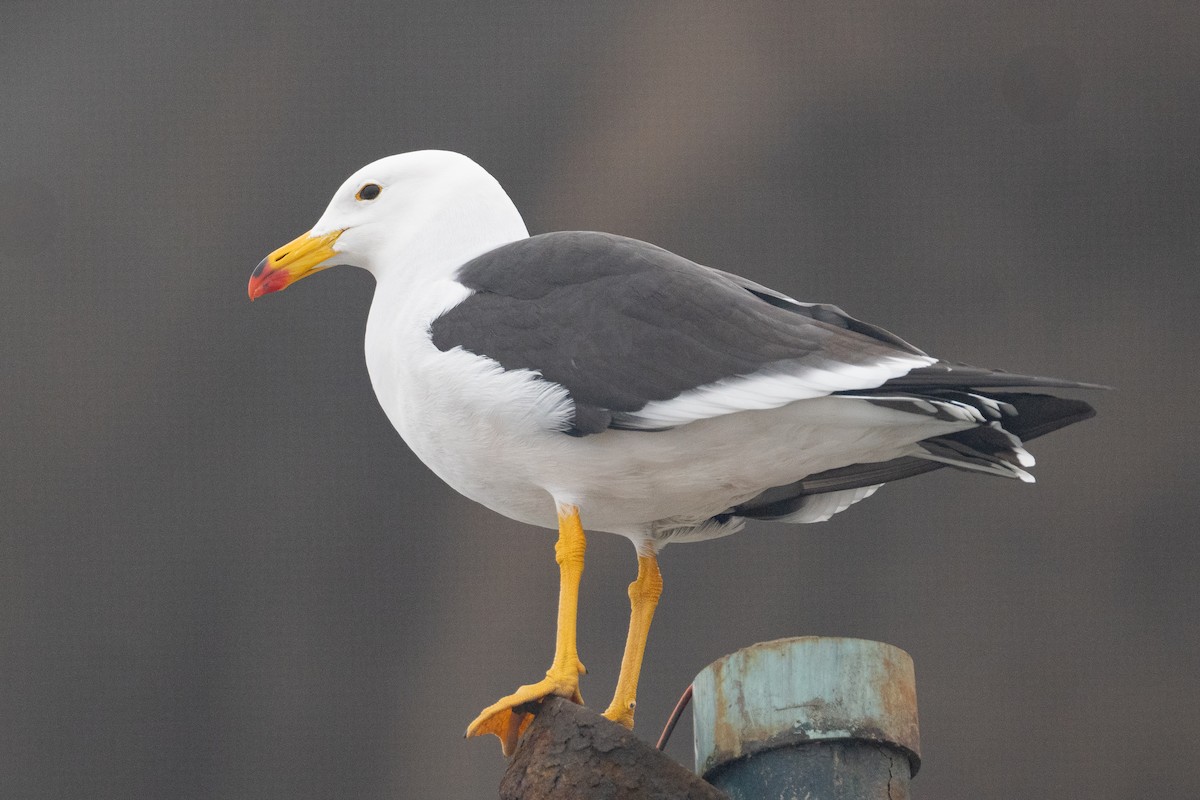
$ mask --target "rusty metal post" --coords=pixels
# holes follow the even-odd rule
[[[909,784],[920,763],[915,684],[912,659],[904,651],[884,643],[848,638],[800,637],[757,644],[726,656],[707,667],[695,678],[693,711],[697,772],[735,800],[758,800],[762,798],[810,798],[814,800],[909,800]]]

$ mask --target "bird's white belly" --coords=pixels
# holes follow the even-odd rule
[[[556,526],[556,502],[578,505],[585,527],[642,538],[658,527],[697,524],[769,488],[798,480],[810,474],[848,464],[897,458],[914,441],[963,427],[836,396],[805,400],[772,410],[738,412],[658,432],[612,430],[582,438],[563,434],[572,407],[565,391],[525,370],[505,371],[491,360],[460,350],[438,351],[422,329],[402,336],[373,334],[368,330],[367,360],[373,383],[387,416],[416,454],[443,480],[464,495],[512,519],[552,528]]]

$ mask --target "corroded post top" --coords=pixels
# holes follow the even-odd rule
[[[905,651],[888,644],[860,639],[812,636],[783,639],[757,644],[723,657],[704,669],[694,680],[694,722],[697,772],[702,775],[742,757],[802,743],[823,740],[855,740],[890,745],[907,755],[914,776],[921,763],[913,659]]]

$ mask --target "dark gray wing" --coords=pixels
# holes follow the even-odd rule
[[[457,347],[493,359],[507,369],[529,369],[566,388],[575,404],[574,434],[596,433],[610,427],[657,429],[743,409],[776,407],[798,399],[878,386],[935,361],[886,331],[857,321],[831,306],[801,304],[758,285],[700,265],[644,242],[604,233],[562,232],[531,237],[495,249],[462,266],[455,277],[474,293],[432,322],[432,343],[443,351]]]
[[[829,304],[803,302],[734,274],[713,269],[717,273],[768,303],[785,310],[858,333],[893,345],[898,348],[916,355],[926,355],[924,352],[887,330],[852,317],[837,306]]]

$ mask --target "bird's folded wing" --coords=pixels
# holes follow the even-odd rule
[[[473,293],[430,324],[432,341],[442,351],[459,348],[497,361],[504,369],[528,369],[565,388],[575,405],[572,434],[583,435],[611,428],[655,430],[743,410],[775,408],[797,400],[840,392],[872,389],[937,361],[880,328],[855,320],[832,306],[804,304],[740,278],[704,267],[645,242],[602,233],[564,232],[532,237],[498,248],[465,264],[456,277]]]

